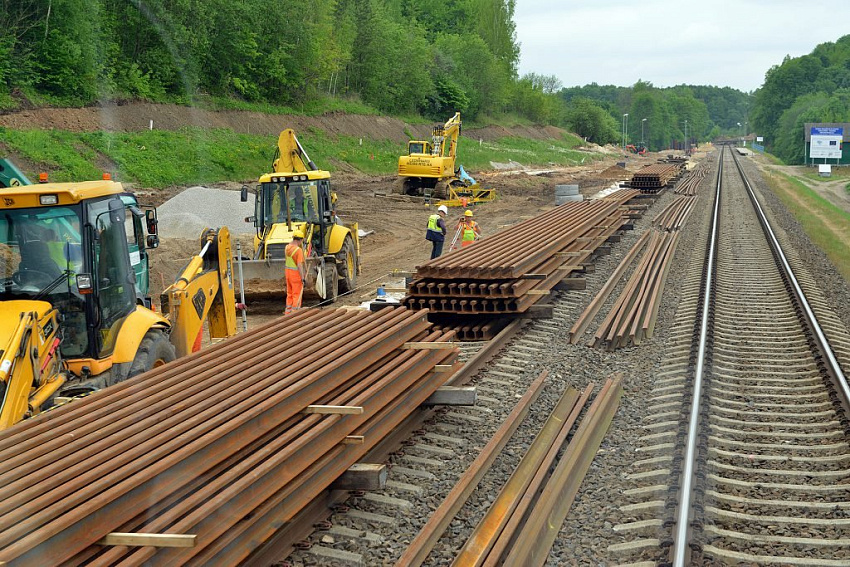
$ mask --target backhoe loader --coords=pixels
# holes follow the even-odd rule
[[[360,270],[360,245],[357,222],[344,225],[336,213],[336,193],[331,191],[330,172],[319,169],[310,159],[296,137],[293,129],[285,129],[279,136],[277,153],[272,165],[273,172],[261,176],[255,192],[255,214],[245,220],[253,223],[256,230],[253,259],[240,259],[246,293],[255,297],[271,292],[280,297],[285,293],[285,248],[292,240],[293,233],[300,230],[305,236],[303,243],[307,272],[303,297],[313,296],[332,301],[340,294],[354,290]],[[248,202],[248,187],[243,187],[241,197],[242,202]]]
[[[408,154],[399,157],[398,166],[398,179],[395,186],[395,192],[403,195],[424,196],[439,200],[438,205],[455,206],[466,206],[473,203],[492,201],[495,197],[495,190],[483,188],[464,172],[457,160],[457,147],[462,123],[458,112],[443,125],[434,126],[431,141],[414,140],[408,141]]]
[[[158,246],[156,209],[142,205],[118,183],[106,179],[76,183],[49,183],[0,189],[0,340],[0,431],[62,402],[114,384],[190,353],[196,348],[204,321],[208,319],[211,338],[222,338],[235,334],[235,302],[231,271],[230,235],[226,228],[203,231],[201,252],[192,258],[175,283],[162,292],[162,314],[154,312],[148,292],[148,266],[150,250]]]

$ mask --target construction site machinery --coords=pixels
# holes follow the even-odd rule
[[[632,153],[640,155],[646,155],[647,151],[646,147],[642,145],[636,145],[630,144],[626,146],[626,150]]]
[[[5,188],[32,184],[29,180],[10,160],[6,159],[0,158],[0,188]]]
[[[163,314],[154,312],[148,292],[149,251],[158,246],[156,209],[139,205],[135,196],[124,191],[121,183],[105,180],[74,183],[49,183],[0,189],[3,206],[0,218],[0,429],[5,429],[56,404],[117,383],[196,350],[203,323],[208,319],[211,338],[222,338],[235,334],[235,302],[231,271],[230,237],[226,228],[203,231],[201,252],[190,261],[174,284],[162,293]]]
[[[303,295],[334,301],[338,294],[354,291],[360,270],[360,244],[357,223],[343,224],[336,212],[336,193],[332,192],[329,172],[318,168],[309,158],[292,129],[286,129],[279,135],[277,155],[273,163],[273,172],[261,176],[255,192],[255,214],[245,220],[253,223],[256,230],[253,259],[239,259],[244,276],[246,293],[255,297],[270,293],[279,298],[285,291],[285,250],[297,230],[306,236],[302,241],[307,269]],[[242,202],[248,201],[248,187],[243,187],[241,197]]]
[[[473,203],[491,201],[495,198],[495,190],[483,188],[464,172],[457,161],[457,153],[458,139],[461,132],[461,122],[460,113],[456,113],[445,124],[434,126],[431,141],[412,140],[408,142],[408,154],[399,157],[398,166],[398,176],[395,191],[403,195],[423,196],[435,199],[447,206],[466,206]]]

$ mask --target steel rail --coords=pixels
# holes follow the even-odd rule
[[[532,485],[541,470],[548,471],[565,441],[587,398],[595,385],[589,384],[582,396],[574,387],[567,387],[543,426],[509,478],[499,491],[498,495],[455,557],[452,566],[461,567],[480,567],[486,560],[497,540],[503,533],[511,518],[523,515],[525,510],[519,508],[523,496],[530,491],[536,492],[540,485]]]
[[[516,536],[502,564],[506,567],[543,567],[577,493],[608,430],[618,407],[623,388],[622,375],[608,380],[597,395],[542,490],[538,493],[534,507],[528,511],[526,521]]]
[[[416,536],[396,563],[396,567],[417,567],[425,561],[436,543],[453,518],[472,492],[529,411],[533,403],[542,391],[548,372],[544,370],[532,384],[491,439],[476,458]]]
[[[694,482],[696,448],[698,436],[700,407],[702,393],[710,310],[713,299],[713,282],[717,250],[718,231],[723,169],[723,150],[719,155],[710,236],[708,247],[708,258],[704,285],[692,402],[689,416],[688,433],[680,493],[678,514],[673,539],[672,560],[674,567],[686,567],[689,521],[691,510],[692,487]]]

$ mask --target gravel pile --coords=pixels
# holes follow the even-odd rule
[[[157,208],[160,234],[165,238],[197,239],[205,228],[218,228],[226,225],[232,234],[254,234],[254,226],[250,223],[246,223],[244,219],[254,213],[253,199],[246,203],[240,202],[239,192],[196,186],[187,189]]]

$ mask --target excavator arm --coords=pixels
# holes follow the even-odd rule
[[[8,428],[26,417],[37,414],[45,404],[67,380],[67,374],[63,369],[57,348],[59,344],[58,333],[58,312],[45,302],[37,301],[20,301],[3,309],[6,313],[22,308],[17,323],[3,331],[4,339],[0,352],[0,430]]]
[[[193,352],[196,340],[202,330],[204,321],[208,320],[210,338],[225,338],[236,334],[236,320],[235,299],[232,272],[232,255],[230,234],[226,226],[217,230],[206,229],[201,237],[202,248],[198,255],[193,257],[174,283],[162,292],[161,299],[162,310],[172,324],[171,339],[179,358]]]

